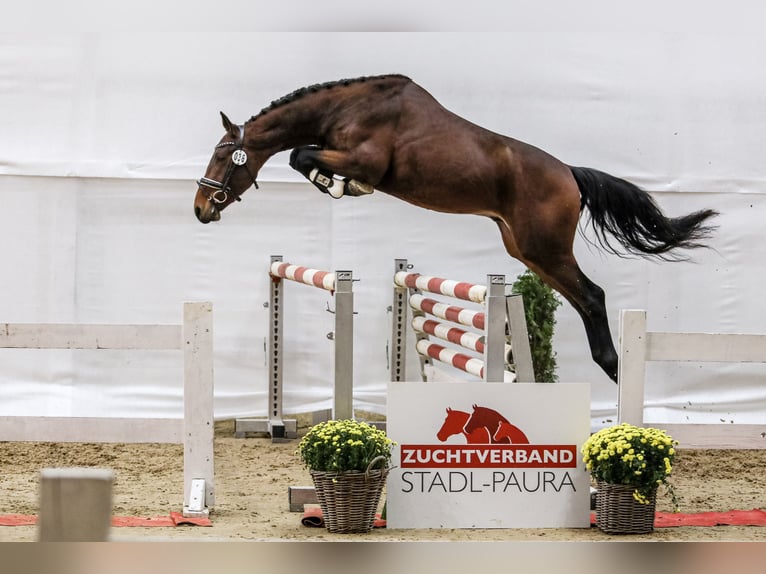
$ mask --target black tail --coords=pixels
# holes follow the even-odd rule
[[[581,193],[581,205],[589,210],[591,224],[601,245],[613,254],[622,255],[610,242],[607,233],[613,236],[628,253],[644,256],[653,256],[668,260],[683,260],[683,256],[667,255],[670,250],[704,247],[702,241],[708,238],[715,227],[703,225],[706,219],[719,215],[716,211],[708,209],[695,212],[681,217],[667,218],[647,192],[624,180],[590,168],[570,167]]]

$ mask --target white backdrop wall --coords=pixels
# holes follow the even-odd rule
[[[766,75],[760,61],[766,49],[764,36],[712,30],[717,14],[709,14],[700,26],[623,26],[611,32],[578,26],[566,18],[506,33],[227,33],[224,48],[190,33],[85,33],[0,37],[0,202],[4,211],[1,322],[177,323],[185,300],[212,300],[215,310],[216,418],[266,414],[267,263],[270,254],[282,254],[286,261],[330,270],[353,269],[355,277],[355,382],[357,407],[384,413],[393,258],[408,257],[417,271],[482,283],[488,273],[504,273],[511,282],[525,268],[505,254],[494,224],[483,218],[430,213],[376,193],[370,197],[330,200],[288,168],[286,152],[271,159],[259,175],[260,191],[252,189],[215,224],[201,226],[191,213],[196,178],[202,175],[213,147],[222,134],[218,110],[240,123],[279,97],[301,86],[340,78],[391,72],[409,75],[453,111],[481,125],[541,147],[568,163],[599,168],[644,186],[672,216],[711,206],[721,212],[711,249],[693,253],[694,263],[655,263],[606,255],[579,239],[575,248],[585,273],[604,288],[614,335],[620,308],[647,308],[649,330],[763,333],[766,316],[760,291],[766,271],[761,238],[766,186],[762,155],[766,125]],[[0,414],[139,416],[173,416],[181,407],[181,363],[174,353],[145,353],[0,350]],[[766,414],[766,370],[760,365],[654,365],[649,368],[646,418],[669,422],[761,422]],[[323,291],[286,284],[285,408],[288,414],[330,407],[332,386],[331,297]],[[555,342],[561,382],[591,382],[593,425],[615,418],[617,389],[591,361],[580,320],[566,303],[558,311]],[[523,8],[527,22],[544,13],[531,3]]]

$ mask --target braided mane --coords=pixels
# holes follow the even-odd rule
[[[272,101],[270,105],[263,109],[256,115],[252,116],[248,121],[252,121],[272,110],[300,99],[309,94],[341,86],[348,86],[351,84],[383,79],[394,78],[408,80],[411,78],[398,74],[390,74],[388,75],[366,76],[350,79],[344,79],[316,84],[300,88],[276,100]]]

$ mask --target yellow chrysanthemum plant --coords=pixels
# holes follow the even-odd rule
[[[327,472],[366,471],[370,463],[378,457],[384,457],[383,461],[376,463],[375,468],[387,468],[391,459],[394,442],[389,439],[385,432],[367,423],[350,420],[332,420],[315,424],[300,441],[297,452],[305,466],[311,471]]]
[[[678,511],[678,502],[672,485],[668,481],[672,470],[678,442],[674,440],[664,431],[654,428],[638,427],[625,423],[602,429],[592,435],[583,445],[581,451],[584,463],[593,478],[608,483],[634,486],[633,498],[641,504],[650,504],[649,498],[660,486],[664,486],[672,501],[674,511]]]

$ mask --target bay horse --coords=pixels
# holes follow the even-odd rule
[[[714,228],[705,223],[717,213],[709,208],[678,217],[667,217],[647,192],[624,180],[595,169],[569,166],[539,148],[480,127],[444,108],[432,95],[406,76],[388,75],[334,81],[301,88],[279,99],[239,126],[221,113],[225,134],[216,146],[203,178],[199,179],[193,209],[200,223],[220,220],[222,211],[254,184],[260,168],[274,154],[291,149],[290,165],[320,189],[334,197],[366,195],[376,189],[419,207],[446,213],[482,215],[496,222],[506,251],[539,275],[541,279],[558,292],[575,308],[582,320],[593,359],[613,381],[617,382],[618,357],[609,330],[604,290],[583,274],[572,251],[581,213],[586,210],[601,248],[618,255],[636,255],[669,260],[683,260],[677,249],[702,247]]]

